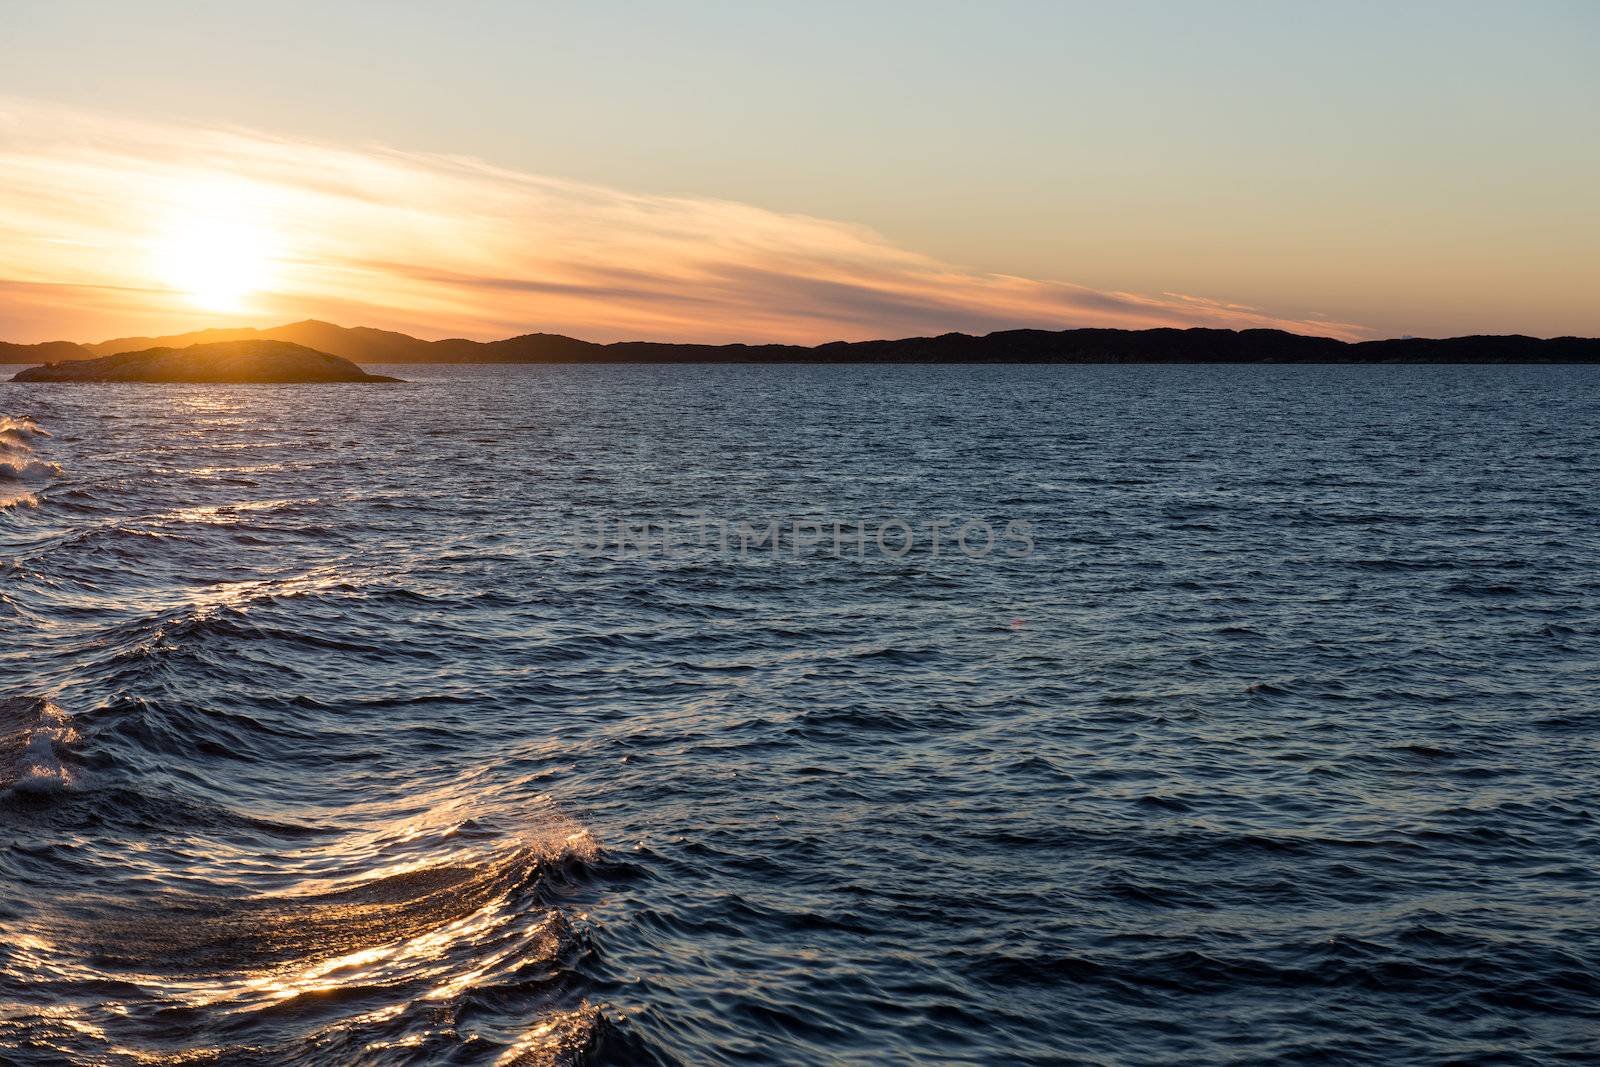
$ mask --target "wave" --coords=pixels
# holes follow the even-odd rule
[[[384,965],[449,948],[452,942],[483,931],[468,921],[498,909],[513,895],[527,893],[540,898],[548,882],[572,882],[593,854],[593,841],[584,836],[567,846],[518,846],[500,854],[469,858],[372,877],[336,888],[232,898],[209,895],[168,895],[157,912],[140,911],[91,924],[78,934],[91,957],[138,972],[178,964],[191,981],[204,974],[227,978],[199,1000],[225,999],[254,990],[269,990],[272,998],[325,987],[319,980],[339,970],[347,981],[357,972],[370,974]],[[552,953],[571,936],[563,918],[554,911],[545,921],[546,945]],[[418,945],[415,939],[443,930],[453,935]]]
[[[100,991],[103,1003],[55,1013],[77,1024],[53,1044],[75,1062],[428,1063],[452,1061],[463,1050],[453,1019],[490,1009],[504,1021],[473,1041],[499,1065],[552,1066],[583,1062],[608,1031],[604,1017],[586,998],[599,963],[587,928],[561,905],[588,881],[600,852],[591,836],[564,824],[548,833],[477,849],[423,851],[407,861],[332,880],[316,878],[260,894],[218,893],[219,884],[112,900],[93,893],[61,895],[19,935],[23,951],[10,961],[14,980],[46,982],[66,973]],[[184,1024],[213,1016],[231,1020],[221,1043],[202,1042]],[[125,1033],[114,1049],[105,1045],[108,1020]]]
[[[36,459],[33,449],[34,442],[52,435],[29,417],[0,416],[0,510],[17,506],[32,506],[37,504],[37,497],[31,490],[32,485],[60,476],[63,471],[58,465]]]
[[[11,457],[0,461],[0,479],[15,481],[35,480],[58,476],[62,473],[61,468],[56,464],[30,459]]]
[[[61,761],[61,748],[77,738],[67,715],[51,701],[38,697],[0,698],[0,791],[49,792],[69,784],[70,774]]]
[[[49,438],[51,434],[30,417],[0,416],[0,441],[12,436],[24,440],[29,440],[41,437]]]

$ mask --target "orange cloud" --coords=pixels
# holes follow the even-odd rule
[[[647,195],[513,171],[468,158],[404,152],[379,146],[336,146],[237,129],[139,121],[29,101],[0,99],[0,337],[10,340],[82,339],[314,317],[438,336],[492,338],[541,329],[593,339],[811,342],[1023,327],[1180,326],[1270,327],[1350,338],[1364,332],[1351,324],[1277,318],[1256,308],[1180,294],[1144,295],[1096,290],[1069,283],[973,272],[900,248],[867,228],[724,201]]]

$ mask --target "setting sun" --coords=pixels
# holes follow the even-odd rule
[[[157,241],[155,250],[156,270],[161,282],[184,293],[193,304],[210,311],[229,312],[244,310],[249,297],[267,287],[271,281],[274,245],[270,232],[253,221],[227,215],[220,211],[204,211],[174,220]]]

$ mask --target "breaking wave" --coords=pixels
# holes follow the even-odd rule
[[[52,435],[32,419],[27,417],[0,416],[0,508],[37,503],[37,497],[32,490],[39,483],[62,474],[61,468],[55,464],[39,460],[34,453],[34,443]]]
[[[62,761],[62,748],[78,737],[63,710],[47,699],[35,697],[0,698],[0,791],[45,792],[65,786],[71,778]]]

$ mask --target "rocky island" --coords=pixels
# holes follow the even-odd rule
[[[252,339],[193,344],[183,348],[157,347],[88,359],[69,359],[23,370],[10,379],[15,382],[132,382],[144,383],[271,384],[355,382],[396,382],[402,379],[367,373],[352,361],[298,344],[279,340]]]

